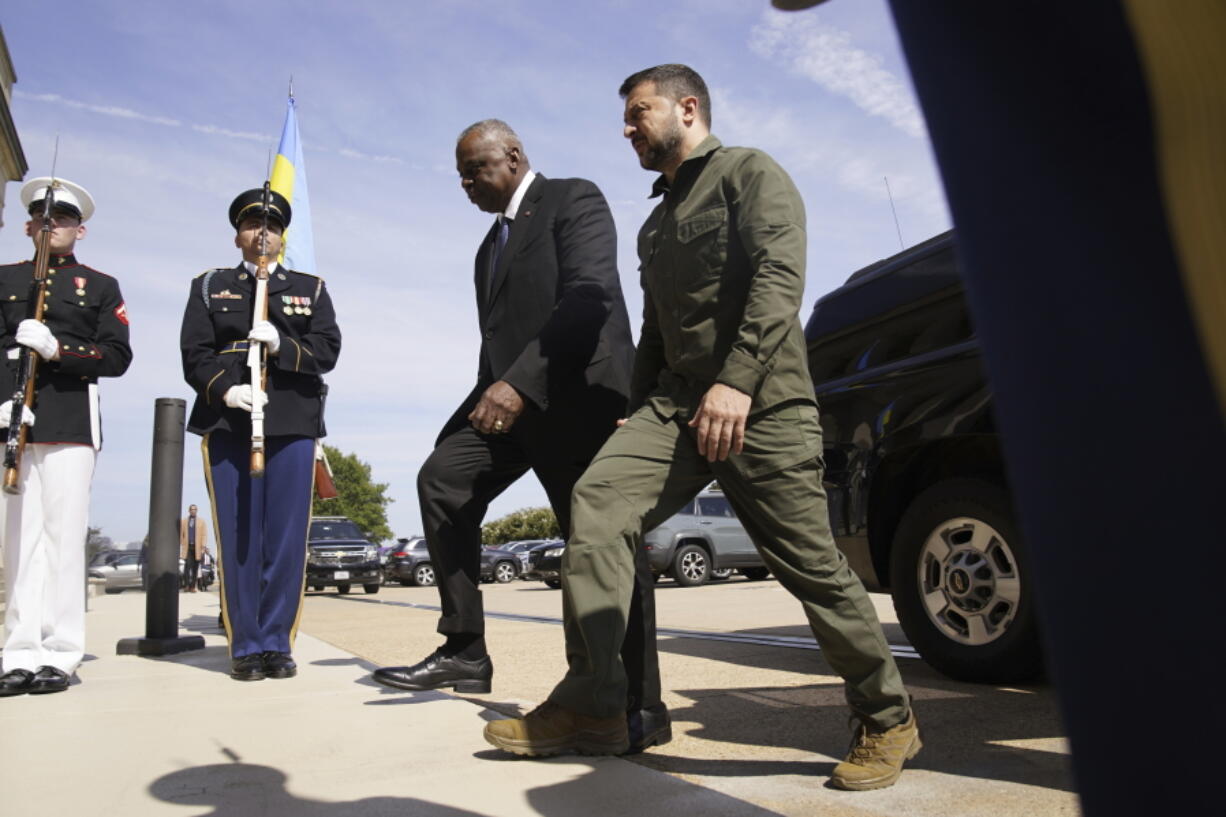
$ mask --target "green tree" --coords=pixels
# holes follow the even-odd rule
[[[552,509],[545,507],[518,510],[506,516],[488,523],[482,527],[482,544],[500,544],[516,540],[557,538],[561,535],[558,523]]]
[[[89,526],[87,529],[86,550],[86,562],[89,563],[97,553],[107,550],[112,550],[114,547],[113,541],[110,537],[102,535],[100,527]]]
[[[338,494],[335,498],[323,500],[316,498],[313,503],[312,515],[323,516],[346,516],[376,542],[391,539],[393,534],[387,520],[386,507],[394,500],[386,495],[388,484],[372,482],[371,467],[353,454],[344,454],[334,447],[325,445],[325,449],[332,471]]]

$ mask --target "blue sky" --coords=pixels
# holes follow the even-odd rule
[[[142,538],[147,524],[152,411],[157,396],[192,398],[181,376],[176,338],[190,279],[204,269],[238,262],[225,212],[234,194],[261,183],[281,130],[288,79],[293,77],[307,166],[318,268],[332,294],[345,340],[328,403],[329,442],[370,462],[376,479],[390,484],[389,520],[397,536],[421,532],[413,480],[441,425],[475,382],[478,347],[471,259],[491,219],[467,203],[453,167],[457,132],[480,118],[502,117],[519,132],[534,169],[553,177],[580,176],[596,181],[610,201],[618,227],[622,281],[636,334],[641,304],[633,239],[648,211],[652,175],[640,169],[621,131],[620,81],[635,70],[665,62],[685,62],[704,74],[713,95],[713,130],[726,143],[765,148],[792,174],[807,204],[809,242],[807,287],[801,313],[855,270],[900,249],[883,178],[888,177],[907,246],[948,228],[949,218],[927,139],[884,1],[838,0],[796,15],[774,12],[766,0],[503,2],[173,2],[138,0],[67,0],[50,12],[38,6],[6,10],[0,17],[18,75],[11,106],[33,176],[49,174],[55,135],[60,134],[59,175],[85,185],[99,205],[77,257],[121,280],[131,321],[135,361],[124,378],[102,382],[105,445],[93,480],[92,521],[119,542]],[[0,259],[30,258],[16,182],[7,185]],[[530,474],[492,505],[489,519],[546,500]],[[197,437],[188,435],[183,502],[206,504]],[[43,56],[50,31],[55,49]]]

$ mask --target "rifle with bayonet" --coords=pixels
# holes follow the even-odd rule
[[[21,494],[20,465],[26,444],[29,426],[23,422],[25,409],[32,408],[35,395],[35,386],[40,355],[31,348],[19,345],[18,368],[11,403],[12,407],[5,446],[3,491],[8,494]],[[34,274],[31,280],[28,300],[27,317],[42,322],[46,304],[46,289],[51,252],[52,219],[55,183],[53,178],[43,202],[42,224],[36,243]]]
[[[252,393],[250,477],[255,478],[263,477],[265,469],[264,407],[267,384],[267,350],[264,343],[249,339],[247,364],[250,370]],[[268,216],[270,205],[270,182],[265,180],[263,189],[260,249],[255,279],[255,293],[253,307],[253,327],[257,322],[268,320],[268,307],[269,261],[267,249]]]

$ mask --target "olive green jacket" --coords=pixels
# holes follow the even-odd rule
[[[648,401],[664,417],[692,415],[704,393],[718,381],[752,396],[751,416],[782,403],[800,401],[816,405],[799,313],[804,287],[806,244],[803,202],[786,172],[760,150],[724,146],[713,134],[699,144],[678,169],[671,187],[662,175],[655,183],[652,195],[664,197],[642,226],[637,240],[644,297],[644,319],[633,372],[630,405],[631,412]]]

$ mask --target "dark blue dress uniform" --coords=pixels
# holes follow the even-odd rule
[[[247,359],[247,337],[252,327],[255,274],[242,264],[235,268],[211,270],[193,279],[181,329],[181,348],[184,377],[197,393],[187,429],[203,436],[202,448],[217,534],[224,618],[232,659],[267,652],[290,653],[301,604],[305,573],[306,542],[311,502],[315,438],[324,436],[322,375],[333,369],[342,343],[330,298],[321,278],[275,266],[268,283],[268,318],[281,336],[279,355],[268,357],[268,404],[265,408],[266,468],[263,478],[249,478],[251,425],[248,412],[226,406],[222,398],[231,387],[251,382]]]
[[[116,279],[77,262],[72,254],[52,256],[49,263],[44,322],[60,345],[60,361],[40,361],[33,410],[37,422],[26,431],[29,443],[71,443],[101,447],[101,432],[96,392],[90,388],[101,377],[118,377],[126,371],[132,359],[127,311]],[[14,337],[19,323],[26,318],[34,265],[31,260],[15,264],[0,266],[0,348],[5,352],[4,365],[0,365],[0,402],[13,396],[18,363],[8,353],[18,347]],[[0,430],[0,440],[7,439],[7,427]]]

